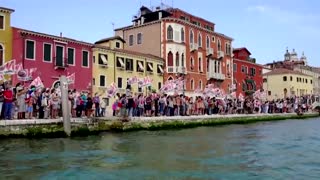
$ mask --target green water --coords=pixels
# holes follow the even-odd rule
[[[174,131],[159,131],[149,132],[145,131],[115,134],[107,133],[96,136],[83,138],[30,140],[24,139],[12,139],[0,140],[0,179],[41,179],[45,180],[52,179],[233,179],[296,179],[300,180],[311,179],[320,179],[320,119],[303,120],[295,120],[287,121],[262,123],[247,125],[233,125],[218,127],[205,127]]]

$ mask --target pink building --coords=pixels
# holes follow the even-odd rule
[[[16,63],[22,63],[24,69],[37,68],[37,69],[33,74],[33,78],[40,77],[45,87],[53,87],[59,84],[59,78],[62,74],[67,76],[75,73],[75,83],[70,85],[69,84],[69,89],[76,89],[80,91],[91,91],[92,71],[92,49],[91,51],[92,44],[68,38],[50,35],[13,27],[13,59],[16,59]],[[13,80],[14,85],[20,81],[14,75]]]

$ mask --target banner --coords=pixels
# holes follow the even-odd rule
[[[7,75],[12,75],[16,73],[15,69],[16,61],[14,58],[13,60],[11,60],[7,62],[2,66],[3,68],[3,70],[1,72],[2,74]]]
[[[34,72],[38,69],[36,68],[30,68],[32,69],[27,70],[29,69],[22,69],[17,72],[17,79],[20,81],[28,81],[32,80],[33,71]]]
[[[74,84],[75,82],[75,73],[70,74],[72,75],[67,76],[67,83],[70,84]]]
[[[109,98],[115,96],[118,90],[118,89],[115,83],[114,82],[107,88],[106,92],[106,96]]]
[[[40,77],[39,76],[33,80],[30,85],[31,86],[35,86],[37,88],[41,88],[45,86],[43,84]]]
[[[139,79],[135,76],[133,77],[128,79],[128,84],[131,85],[137,83],[138,83]]]

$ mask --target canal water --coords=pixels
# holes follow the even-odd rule
[[[12,139],[0,140],[0,179],[41,179],[45,180],[52,179],[238,179],[280,179],[320,179],[320,119],[312,119],[310,120],[295,120],[261,123],[246,125],[231,125],[216,127],[201,127],[192,129],[165,131],[145,131],[125,133],[106,133],[96,136],[82,138],[50,139],[33,140],[21,139]]]

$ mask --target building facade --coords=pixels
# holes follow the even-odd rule
[[[126,42],[125,49],[147,53],[162,57],[165,61],[164,66],[164,82],[181,77],[185,80],[185,84],[184,89],[187,95],[191,95],[197,88],[203,89],[206,84],[213,84],[217,87],[227,90],[231,86],[232,82],[232,38],[226,36],[220,33],[215,32],[215,24],[206,20],[195,16],[176,8],[169,8],[157,7],[155,11],[142,7],[139,14],[135,17],[131,26],[120,28],[115,30],[116,35],[122,37]]]
[[[140,79],[142,78],[149,77],[152,79],[152,85],[144,88],[139,88],[137,83],[131,85],[132,93],[142,93],[145,95],[152,90],[157,90],[161,88],[163,84],[163,65],[164,63],[162,58],[152,55],[123,49],[125,42],[121,37],[117,36],[116,37],[108,38],[97,41],[93,49],[93,87],[92,91],[95,93],[101,94],[106,98],[106,91],[109,86],[114,82],[119,90],[119,93],[125,93],[128,85],[127,82],[128,78],[136,77]],[[113,102],[115,98],[111,98],[108,102]]]
[[[12,58],[12,36],[11,17],[11,13],[15,12],[14,11],[14,10],[2,7],[0,7],[0,66],[1,66],[6,62],[11,60]]]
[[[318,95],[319,97],[320,93],[320,86],[319,88],[320,82],[320,73],[319,69],[311,66],[302,65],[298,65],[293,68],[295,69],[293,70],[298,71],[307,75],[312,76],[313,80],[313,93],[314,95]]]
[[[64,37],[62,35],[58,36],[50,35],[13,27],[13,58],[16,59],[16,63],[22,63],[24,69],[37,68],[37,69],[33,74],[33,78],[40,77],[46,87],[54,87],[59,85],[59,77],[62,75],[68,76],[75,73],[75,82],[68,87],[71,89],[76,89],[79,91],[91,91],[92,71],[92,49],[93,44],[87,43]],[[13,82],[15,84],[19,82],[19,81],[14,75]]]
[[[247,50],[249,49],[242,47],[244,48],[235,48],[233,51],[234,56],[233,59],[233,70],[234,84],[236,91],[237,96],[241,93],[242,95],[249,94],[259,89],[263,89],[263,78],[262,76],[263,66],[259,64],[257,64],[255,59],[250,57],[251,53]]]
[[[265,74],[263,74],[263,87],[267,92],[267,98],[270,100],[276,99],[280,99],[295,96],[300,96],[309,95],[313,94],[313,80],[312,76],[307,75],[300,72],[287,69],[283,68],[277,68]]]

